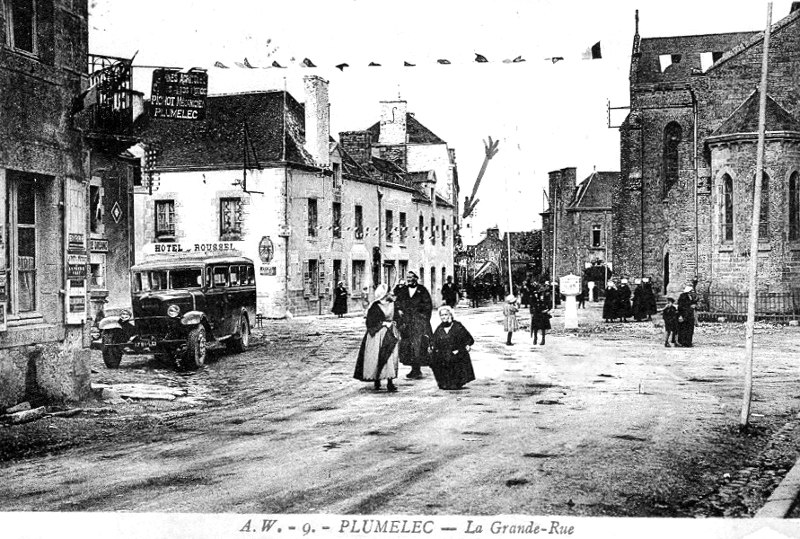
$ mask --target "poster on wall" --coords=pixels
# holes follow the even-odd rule
[[[87,303],[87,292],[88,260],[85,230],[86,219],[85,187],[79,180],[71,178],[68,185],[66,206],[67,210],[68,235],[66,273],[66,289],[64,310],[65,314],[65,323],[69,325],[77,325],[82,324],[86,321]]]

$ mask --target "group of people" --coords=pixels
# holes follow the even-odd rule
[[[632,318],[636,321],[652,320],[652,315],[658,312],[655,293],[649,278],[635,279],[636,287],[632,293],[628,279],[622,278],[618,283],[609,279],[606,288],[603,309],[603,319],[607,322],[619,321],[628,322],[628,318]]]
[[[666,306],[662,312],[666,331],[665,347],[675,346],[682,347],[692,347],[694,331],[696,321],[694,308],[698,300],[693,286],[687,285],[679,296],[678,301],[676,306],[674,298],[668,297]]]
[[[552,305],[551,296],[547,288],[540,289],[536,284],[528,290],[526,299],[529,306],[531,318],[531,335],[534,345],[538,344],[539,334],[541,332],[541,345],[545,345],[545,339],[546,331],[551,329],[551,316],[550,312]],[[511,294],[506,297],[503,311],[504,319],[504,330],[507,334],[506,345],[510,346],[514,344],[512,340],[513,333],[519,329],[517,314],[520,304],[524,305],[524,301]]]
[[[376,390],[381,389],[382,380],[386,380],[386,388],[390,393],[398,390],[393,380],[399,376],[399,364],[409,365],[411,369],[406,378],[418,379],[423,377],[421,368],[426,365],[431,368],[439,388],[448,390],[459,389],[475,378],[469,352],[474,341],[468,330],[459,322],[454,319],[453,309],[448,300],[454,301],[452,297],[445,297],[446,302],[438,311],[441,322],[434,332],[430,323],[433,307],[431,295],[423,285],[419,284],[417,273],[408,271],[405,283],[400,283],[392,290],[385,284],[379,285],[375,291],[375,299],[367,310],[366,329],[358,354],[354,377],[362,381],[372,381]]]

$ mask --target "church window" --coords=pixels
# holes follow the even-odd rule
[[[765,173],[763,173],[762,178],[760,208],[760,216],[758,236],[760,240],[769,241],[769,176]]]
[[[664,188],[664,197],[678,180],[679,174],[679,145],[682,140],[682,128],[677,122],[671,122],[666,127],[664,133],[663,160]]]
[[[733,208],[733,180],[728,174],[724,174],[722,181],[722,219],[721,217],[722,228],[721,233],[722,241],[727,242],[733,241],[733,225],[734,221]]]
[[[795,241],[800,240],[800,174],[796,171],[791,174],[789,181],[789,237],[790,241]]]

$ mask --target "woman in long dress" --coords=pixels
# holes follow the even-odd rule
[[[469,382],[475,380],[475,376],[469,352],[475,340],[461,323],[453,319],[453,310],[447,306],[442,306],[439,310],[441,323],[434,332],[432,343],[432,349],[431,368],[440,389],[448,390],[459,389]]]
[[[679,317],[678,320],[678,345],[682,347],[692,347],[695,322],[694,306],[696,305],[697,300],[694,294],[694,289],[690,286],[686,286],[678,298],[677,307]]]
[[[375,291],[375,300],[368,309],[366,319],[366,331],[359,352],[354,374],[354,378],[363,381],[373,381],[375,390],[381,389],[381,380],[387,379],[387,391],[392,392],[398,391],[392,380],[397,377],[399,365],[399,354],[398,350],[399,336],[395,322],[395,310],[393,300],[386,285],[380,284]]]
[[[341,318],[348,310],[347,301],[348,303],[348,292],[344,285],[344,281],[339,281],[334,290],[334,300],[332,308],[332,312]]]
[[[551,304],[547,301],[546,296],[542,293],[533,293],[531,299],[530,309],[531,317],[531,336],[533,339],[533,345],[537,344],[539,331],[541,331],[541,346],[545,345],[545,341],[546,331],[552,328],[550,322],[551,314],[548,312],[551,308]]]

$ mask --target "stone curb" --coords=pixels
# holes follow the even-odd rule
[[[800,460],[798,460],[770,496],[764,505],[754,516],[754,518],[786,518],[791,511],[800,496]]]

